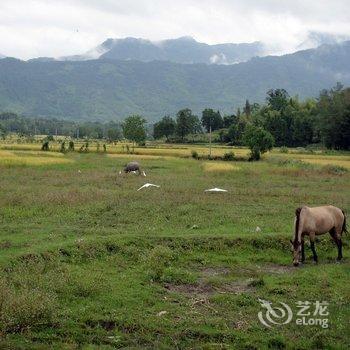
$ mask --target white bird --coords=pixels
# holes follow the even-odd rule
[[[216,188],[213,188],[205,190],[205,192],[228,192],[227,190],[218,188],[214,187]]]
[[[78,170],[79,175],[81,172],[81,170]]]
[[[161,186],[149,183],[147,183],[145,184],[138,189],[137,191],[138,191],[144,188],[153,187],[159,188]]]
[[[257,232],[261,232],[261,228],[258,226],[257,226],[255,231]]]

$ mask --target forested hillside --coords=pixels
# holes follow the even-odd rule
[[[292,95],[299,95],[300,97],[317,96],[320,89],[333,87],[338,80],[346,85],[350,84],[350,41],[336,45],[324,45],[316,49],[307,50],[279,57],[255,58],[247,62],[229,66],[198,64],[187,65],[156,61],[147,63],[135,61],[97,60],[74,62],[48,62],[32,61],[28,62],[7,58],[0,60],[0,110],[16,112],[26,115],[50,117],[57,117],[74,120],[104,120],[121,119],[130,114],[141,114],[150,121],[159,120],[163,115],[176,113],[180,108],[190,107],[195,114],[207,107],[218,109],[225,113],[231,113],[238,107],[242,106],[247,98],[252,101],[264,101],[266,90],[282,87]]]

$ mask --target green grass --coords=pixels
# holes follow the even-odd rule
[[[292,258],[289,243],[293,229],[294,209],[302,204],[313,205],[333,204],[350,213],[349,172],[293,160],[292,154],[288,153],[283,161],[272,157],[257,163],[246,162],[222,163],[172,157],[152,157],[139,155],[71,154],[55,157],[42,153],[16,151],[14,157],[16,161],[3,160],[0,154],[0,264],[2,271],[0,279],[0,348],[38,349],[191,348],[211,349],[318,348],[344,349],[350,341],[348,326],[350,319],[350,271],[349,236],[344,236],[344,262],[335,264],[336,250],[328,235],[321,236],[316,246],[320,261],[317,266],[313,265],[307,248],[307,262],[300,268],[291,267]],[[258,298],[276,302],[287,302],[295,310],[295,301],[329,301],[330,327],[286,325],[268,329],[259,323],[257,314],[261,309]],[[121,177],[116,173],[132,157],[140,161],[147,173],[147,178],[132,175]],[[159,184],[161,188],[136,191],[145,181]],[[228,193],[208,194],[203,191],[211,187],[227,188]]]

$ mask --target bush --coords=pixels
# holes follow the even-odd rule
[[[231,152],[224,153],[223,160],[226,161],[233,161],[235,160],[235,156],[234,152],[231,151]]]
[[[43,142],[41,149],[43,151],[49,151],[49,140],[48,142],[47,140]]]
[[[191,153],[192,158],[197,159],[198,161],[199,157],[198,152],[194,150],[192,150]]]
[[[62,153],[66,153],[65,142],[64,140],[61,144],[60,151]]]
[[[69,151],[74,151],[74,142],[73,141],[69,141],[68,150]]]

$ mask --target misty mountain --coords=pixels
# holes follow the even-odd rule
[[[221,64],[231,64],[239,62],[246,61],[255,56],[261,56],[265,53],[263,44],[259,42],[235,44],[230,43],[226,44],[222,44],[210,45],[198,42],[194,39],[190,37],[180,37],[182,38],[166,40],[158,42],[153,42],[149,40],[132,38],[118,39],[109,39],[102,43],[102,44],[82,55],[69,56],[60,58],[60,60],[79,61],[84,60],[95,59],[136,60],[144,62],[149,62],[155,60],[189,64],[194,63]]]
[[[121,119],[131,114],[141,114],[151,121],[157,120],[166,114],[174,115],[180,108],[191,107],[196,114],[207,107],[218,109],[225,113],[231,113],[238,107],[242,107],[247,97],[252,102],[263,102],[269,88],[284,88],[292,95],[298,95],[302,98],[310,96],[317,96],[320,90],[334,86],[338,81],[350,86],[350,40],[341,44],[327,45],[282,56],[256,57],[247,62],[231,65],[179,64],[163,61],[144,62],[109,59],[101,59],[85,61],[23,61],[11,58],[0,59],[0,111],[13,111],[32,116],[57,117],[74,120],[102,120]]]
[[[331,34],[327,33],[314,31],[310,31],[307,36],[305,40],[298,45],[296,49],[299,51],[300,50],[319,47],[319,46],[327,44],[330,45],[338,44],[342,42],[350,39],[350,36],[338,35]]]

